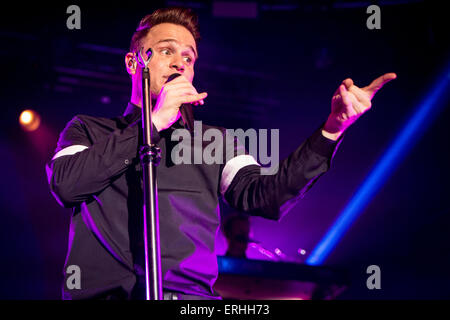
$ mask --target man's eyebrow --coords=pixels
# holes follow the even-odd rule
[[[175,39],[161,39],[163,40],[159,40],[156,44],[158,44],[164,42],[174,42],[178,44],[180,43]],[[198,57],[197,53],[193,47],[194,46],[189,45],[188,46],[193,52],[196,58],[198,58]]]

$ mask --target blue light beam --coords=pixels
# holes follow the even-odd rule
[[[311,265],[321,265],[335,247],[346,231],[361,213],[394,171],[397,166],[412,148],[446,104],[444,103],[439,103],[442,98],[446,96],[446,91],[450,81],[450,67],[447,67],[445,73],[433,87],[434,89],[424,99],[414,111],[412,116],[369,174],[363,183],[342,211],[332,226],[314,249],[306,260],[306,264]]]

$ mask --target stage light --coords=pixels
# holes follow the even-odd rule
[[[101,100],[101,103],[106,104],[110,104],[111,102],[111,98],[108,96],[102,96],[100,100]]]
[[[448,65],[443,75],[436,83],[425,98],[417,107],[411,117],[385,152],[342,211],[336,220],[308,257],[305,263],[311,265],[321,265],[335,247],[341,238],[367,206],[388,179],[395,169],[419,139],[446,104],[443,98],[448,97],[448,93],[450,80],[450,68]]]
[[[24,130],[28,131],[32,131],[37,130],[40,124],[40,116],[35,111],[28,109],[26,110],[25,110],[21,113],[19,118],[19,122]]]

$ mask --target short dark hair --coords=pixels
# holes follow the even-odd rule
[[[135,52],[139,49],[141,40],[146,36],[151,28],[162,23],[171,23],[183,26],[190,31],[197,43],[200,39],[198,23],[198,17],[191,9],[179,7],[169,7],[167,8],[162,8],[155,11],[151,14],[145,16],[140,22],[136,30],[131,39],[130,48],[130,52]]]

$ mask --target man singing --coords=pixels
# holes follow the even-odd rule
[[[158,10],[143,18],[131,40],[130,52],[125,55],[125,65],[132,82],[131,98],[122,116],[114,118],[101,118],[78,114],[67,125],[60,136],[54,156],[46,168],[51,192],[60,204],[73,210],[70,226],[68,251],[64,269],[63,299],[145,299],[142,215],[142,171],[138,152],[142,138],[142,67],[138,60],[138,52],[153,53],[149,65],[153,106],[152,117],[154,136],[152,140],[161,148],[161,161],[157,168],[161,258],[164,299],[221,299],[212,287],[219,273],[215,252],[215,237],[220,224],[219,197],[223,197],[228,204],[237,210],[275,220],[280,219],[330,167],[331,161],[346,129],[371,107],[371,99],[384,84],[396,77],[393,73],[383,75],[364,88],[356,87],[351,79],[346,79],[338,88],[332,98],[330,114],[324,123],[280,164],[277,172],[271,175],[261,174],[261,167],[250,154],[242,153],[243,146],[237,143],[232,150],[223,150],[223,163],[175,164],[171,156],[173,145],[171,135],[177,129],[184,129],[185,123],[180,116],[180,106],[204,104],[207,92],[199,93],[192,84],[195,64],[198,58],[197,43],[199,36],[196,16],[191,10],[182,8],[167,8]],[[68,266],[79,266],[81,279],[78,287],[70,284]],[[202,124],[202,132],[213,127]],[[181,75],[170,81],[169,77],[176,73]],[[205,148],[205,144],[194,145],[193,148]],[[226,136],[225,128],[216,128]]]

